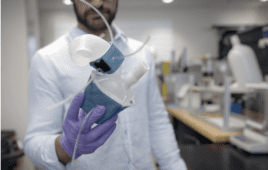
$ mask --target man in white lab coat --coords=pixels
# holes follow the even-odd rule
[[[118,125],[111,130],[111,126],[107,126],[106,132],[111,131],[107,139],[91,153],[82,153],[78,156],[73,165],[70,165],[72,155],[63,146],[62,137],[63,125],[70,116],[79,110],[70,113],[74,103],[81,99],[70,101],[59,107],[51,111],[47,111],[46,108],[67,98],[79,90],[84,86],[83,69],[73,64],[68,52],[69,46],[73,39],[79,36],[87,34],[102,35],[105,40],[110,41],[108,30],[100,16],[92,9],[78,0],[72,0],[78,21],[78,25],[71,30],[68,34],[58,39],[52,43],[38,51],[32,61],[29,79],[29,124],[27,133],[25,137],[24,148],[25,153],[29,156],[34,164],[45,169],[80,169],[155,169],[152,154],[155,157],[161,169],[172,170],[185,170],[186,166],[183,159],[180,156],[180,151],[174,136],[174,132],[166,111],[157,86],[155,74],[155,67],[153,59],[147,47],[136,54],[125,59],[122,65],[122,76],[126,75],[129,71],[136,67],[141,58],[147,61],[150,69],[134,86],[134,90],[135,104],[119,113],[118,116],[121,119],[114,119],[114,123],[118,124],[120,120],[123,141],[120,137],[120,129]],[[118,0],[86,0],[101,12],[112,27],[114,39],[114,45],[125,55],[131,53],[140,47],[141,43],[126,36],[119,28],[111,24],[117,12]],[[89,77],[91,72],[94,68],[89,65],[85,67],[87,77]],[[87,131],[94,131],[90,127]],[[96,135],[102,136],[106,133]],[[81,118],[79,114],[77,119]],[[71,131],[73,127],[69,127]]]

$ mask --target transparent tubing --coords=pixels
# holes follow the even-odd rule
[[[96,74],[96,73],[97,72],[93,73],[91,78],[82,89],[78,91],[73,95],[64,100],[60,102],[55,104],[55,105],[48,107],[47,108],[48,111],[50,111],[58,107],[68,101],[74,97],[79,93],[85,89],[94,79]]]
[[[144,47],[148,42],[150,38],[150,36],[148,36],[144,43],[138,48],[140,49],[138,49],[134,52],[130,54],[124,56],[124,57],[128,57],[133,55],[137,53],[143,48],[144,48]]]
[[[122,134],[120,120],[119,116],[118,115],[118,120],[120,132],[121,141],[123,142],[123,146],[125,151],[128,158],[136,169],[138,170],[142,170],[134,164],[129,155],[126,149],[124,140]]]
[[[79,133],[78,133],[75,145],[73,154],[72,159],[71,165],[73,165],[74,159],[75,161],[75,156],[77,148],[78,142],[80,137],[81,131],[88,117],[91,113],[93,109],[86,115],[86,117],[84,119],[82,124],[79,130]]]
[[[94,79],[97,72],[96,72],[92,74],[92,79],[91,77],[90,81],[86,82],[85,71],[85,66],[84,68],[83,75],[85,83],[85,86],[81,89],[75,93],[75,94],[60,102],[59,102],[52,106],[48,107],[47,108],[48,111],[51,111],[56,108],[68,101],[74,97],[79,93],[85,89]]]

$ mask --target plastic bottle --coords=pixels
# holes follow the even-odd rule
[[[262,76],[260,68],[255,54],[253,50],[249,46],[241,44],[238,35],[235,35],[231,37],[232,49],[229,51],[227,60],[231,68],[236,81],[236,83],[232,85],[231,84],[231,88],[239,89],[241,88],[245,88],[245,84],[248,83],[257,83],[262,82]]]

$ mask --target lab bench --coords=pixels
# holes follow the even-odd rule
[[[173,116],[173,124],[180,151],[181,156],[185,162],[187,166],[188,170],[253,170],[268,170],[268,154],[251,154],[233,146],[229,142],[230,137],[234,135],[241,134],[243,131],[228,132],[224,132],[209,124],[208,123],[189,114],[187,110],[182,109],[178,108],[173,108],[168,107],[165,109],[170,113],[171,119]],[[192,139],[189,137],[195,137]]]
[[[166,107],[167,111],[175,118],[176,123],[172,122],[175,130],[176,137],[178,141],[179,145],[182,142],[180,138],[181,138],[180,135],[195,138],[199,141],[195,142],[195,139],[192,140],[196,143],[206,144],[215,143],[224,143],[229,142],[230,137],[236,135],[240,134],[243,132],[241,131],[225,132],[220,130],[219,129],[196,117],[189,114],[187,110],[176,108]],[[180,126],[177,130],[176,126]],[[184,133],[181,131],[185,131]],[[176,119],[178,120],[177,122]]]

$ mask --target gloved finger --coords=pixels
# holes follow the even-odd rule
[[[91,111],[92,112],[87,114],[91,114],[87,117],[87,119],[84,126],[83,127],[82,132],[85,133],[89,130],[90,130],[92,125],[99,119],[103,116],[106,110],[105,106],[102,106],[100,105],[96,107]]]
[[[79,93],[72,101],[72,102],[68,110],[66,117],[69,120],[78,120],[78,116],[80,107],[84,100],[85,95],[83,94],[85,93]]]
[[[84,119],[86,115],[85,111],[82,109],[81,109],[79,113],[79,120],[84,120]]]
[[[114,123],[104,134],[100,136],[94,141],[86,142],[83,144],[79,146],[79,151],[80,149],[81,153],[85,153],[87,154],[92,153],[98,148],[105,143],[105,142],[111,135],[115,129],[116,128],[116,124]],[[85,135],[84,133],[83,135]]]
[[[107,139],[111,136],[114,131],[116,127],[116,123],[114,123],[108,131],[107,131],[94,142],[96,145],[101,146],[105,143]]]
[[[113,117],[102,124],[97,126],[86,133],[87,137],[86,135],[86,140],[87,142],[91,142],[96,140],[101,136],[107,132],[114,124],[116,121],[118,117],[116,114],[114,117],[113,115]]]

